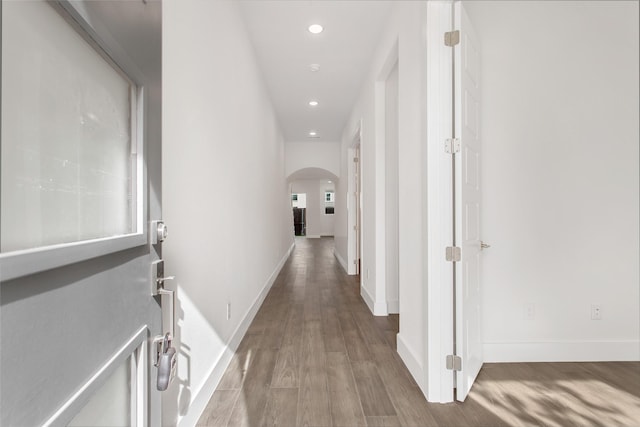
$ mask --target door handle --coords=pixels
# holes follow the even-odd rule
[[[154,296],[160,296],[161,312],[163,314],[163,304],[164,296],[168,297],[170,306],[168,312],[169,312],[168,327],[169,331],[162,335],[156,336],[153,341],[155,345],[154,364],[158,369],[157,374],[157,390],[162,391],[166,390],[174,379],[176,370],[177,360],[177,351],[171,344],[175,336],[176,316],[176,291],[164,287],[166,281],[175,280],[174,276],[164,277],[164,260],[158,260],[153,262],[152,266],[151,281],[152,282],[151,293]]]
[[[491,247],[490,245],[485,243],[482,241],[480,241],[481,250],[486,249]]]

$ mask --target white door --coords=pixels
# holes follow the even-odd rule
[[[156,370],[150,362],[153,338],[162,333],[161,302],[151,295],[150,264],[159,257],[160,247],[149,242],[149,220],[160,218],[161,58],[161,2],[65,1],[48,2],[39,0],[1,3],[2,57],[0,199],[0,252],[1,330],[0,369],[1,385],[0,424],[8,426],[65,425],[160,425],[160,393],[155,390]]]
[[[456,134],[460,140],[460,152],[456,157],[456,223],[457,245],[461,247],[461,262],[456,263],[456,354],[462,357],[462,367],[456,376],[457,400],[464,401],[476,378],[483,364],[482,340],[481,289],[480,277],[482,261],[480,220],[481,210],[481,193],[480,170],[481,166],[480,113],[480,90],[479,67],[480,55],[478,39],[461,2],[455,2],[454,7],[454,15],[455,29],[460,31],[460,43],[455,48],[455,73],[454,77],[455,93],[455,112]]]
[[[361,275],[361,265],[362,235],[362,206],[361,183],[361,166],[360,145],[359,141],[355,148],[354,153],[355,183],[355,192],[354,196],[355,202],[355,242],[356,248],[355,253],[356,275]]]

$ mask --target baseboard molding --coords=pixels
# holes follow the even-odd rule
[[[195,426],[205,409],[240,343],[277,277],[294,248],[295,244],[293,242],[284,256],[280,261],[238,326],[233,333],[225,349],[214,364],[204,384],[193,398],[186,414],[178,420],[178,427],[191,427]]]
[[[384,316],[388,315],[386,301],[376,302],[373,297],[372,297],[364,286],[361,286],[361,295],[366,304],[374,316]]]
[[[389,301],[389,299],[386,303],[387,305],[387,309],[389,314],[398,314],[400,313],[399,308],[399,300],[393,300]]]
[[[307,235],[304,237],[309,238],[317,239],[321,238],[321,235]]]
[[[346,273],[348,274],[348,271],[347,264],[345,261],[338,252],[334,249],[333,251],[334,255]]]
[[[423,365],[419,359],[406,343],[399,333],[396,335],[397,339],[397,352],[425,396],[427,396],[427,388],[424,380],[426,377],[424,373]]]
[[[606,361],[640,361],[640,341],[573,341],[541,342],[485,342],[483,348],[485,362],[583,362]]]

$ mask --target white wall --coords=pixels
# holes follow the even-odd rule
[[[307,202],[306,211],[306,237],[334,236],[334,215],[325,215],[325,191],[335,191],[335,183],[329,183],[325,180],[300,180],[291,182],[291,189],[292,193],[305,193]]]
[[[340,142],[287,142],[285,145],[285,173],[287,177],[299,170],[309,168],[315,168],[324,169],[337,177],[340,177]]]
[[[484,253],[484,325],[485,357],[487,361],[566,360],[639,360],[639,211],[638,2],[558,2],[468,2],[467,10],[482,40],[483,130],[483,239],[493,246]],[[591,304],[602,304],[602,320],[590,320]],[[534,305],[534,313],[528,317],[525,306]]]
[[[271,284],[293,243],[293,228],[288,186],[285,179],[284,143],[237,6],[232,1],[172,0],[164,2],[163,92],[164,96],[163,133],[163,184],[164,218],[168,225],[170,235],[163,248],[167,274],[176,274],[179,299],[179,377],[164,402],[165,423],[178,414],[183,425],[194,425],[223,373],[234,349]],[[231,320],[226,319],[226,303],[231,303]],[[254,206],[247,206],[245,200],[253,200]]]
[[[398,351],[420,386],[425,391],[425,374],[423,370],[424,348],[424,334],[426,325],[425,276],[424,260],[426,255],[424,233],[426,189],[423,169],[424,161],[423,145],[426,133],[426,42],[425,37],[426,7],[424,2],[396,2],[393,7],[388,26],[384,32],[373,59],[370,76],[364,81],[359,98],[343,133],[341,160],[341,174],[347,173],[351,166],[350,146],[361,122],[361,153],[363,196],[362,296],[375,315],[386,315],[388,311],[385,284],[385,207],[384,81],[396,58],[400,65],[398,72],[398,109],[399,113],[398,162],[399,254],[399,281],[400,331],[398,335]],[[346,260],[348,249],[344,243],[348,232],[347,211],[342,207],[336,219],[336,251]],[[337,200],[345,199],[350,184],[348,179],[341,179],[337,187]],[[394,59],[395,48],[398,56]]]

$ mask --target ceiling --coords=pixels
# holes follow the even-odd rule
[[[391,1],[303,0],[272,1],[268,0],[242,0],[240,4],[254,48],[285,138],[286,142],[311,141],[340,141],[343,129],[371,65],[372,56],[378,43],[391,7]],[[307,28],[312,24],[321,24],[325,30],[319,34],[311,34]],[[319,64],[320,68],[316,73],[310,70],[310,64]],[[320,104],[315,107],[308,106],[309,100],[317,100]],[[312,139],[309,135],[309,131],[317,131],[317,137]]]

